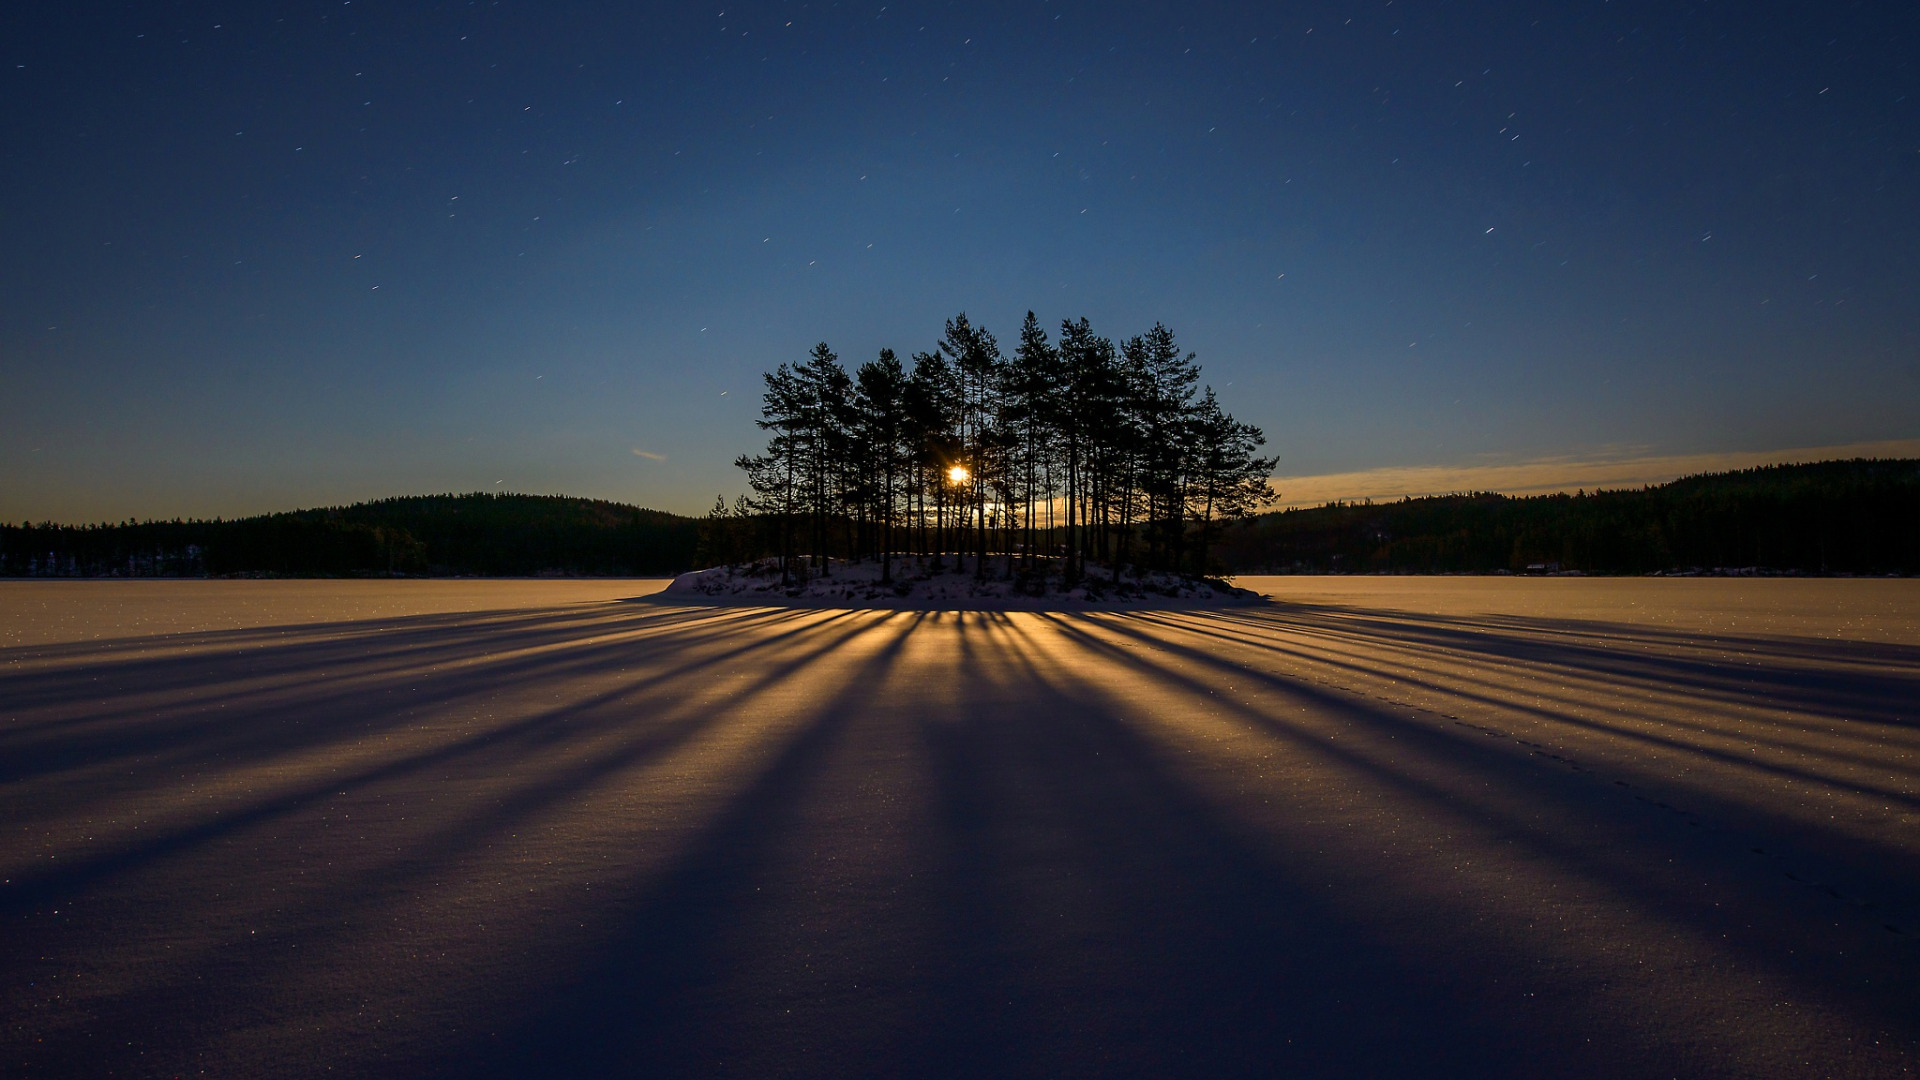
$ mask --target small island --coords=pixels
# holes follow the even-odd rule
[[[730,504],[721,496],[702,526],[700,559],[714,568],[680,576],[662,597],[812,605],[1050,609],[1247,603],[1260,597],[1226,583],[1210,551],[1223,526],[1273,502],[1272,458],[1258,455],[1264,433],[1233,418],[1200,382],[1200,367],[1162,323],[1118,343],[1095,332],[1086,318],[1062,321],[1057,344],[1029,311],[1012,354],[1004,355],[994,335],[962,313],[947,321],[939,341],[904,365],[891,348],[850,374],[824,341],[802,363],[767,372],[759,427],[771,435],[764,453],[739,457],[752,491]]]
[[[820,607],[847,607],[910,610],[1086,610],[1205,607],[1264,603],[1264,596],[1217,577],[1200,577],[1167,571],[1119,572],[1103,567],[1073,583],[1066,580],[1058,558],[1025,568],[1002,559],[982,571],[954,558],[907,558],[892,566],[891,581],[883,581],[879,563],[830,561],[818,575],[805,566],[783,578],[777,558],[680,574],[658,597],[663,600]]]

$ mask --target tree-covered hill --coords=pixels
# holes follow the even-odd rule
[[[394,498],[342,507],[306,510],[233,520],[144,522],[88,526],[0,525],[0,576],[183,576],[238,574],[333,576],[404,574],[516,576],[537,574],[634,575],[673,573],[691,568],[699,527],[695,519],[608,501],[557,496],[477,493]]]
[[[1644,489],[1514,498],[1486,492],[1377,504],[1338,504],[1259,515],[1224,531],[1213,552],[1232,572],[1485,572],[1549,567],[1603,574],[1634,574],[1686,568],[1756,568],[1811,573],[1920,573],[1920,460],[1857,459],[1699,475]]]
[[[1230,572],[1488,572],[1547,567],[1613,575],[1691,568],[1762,568],[1810,573],[1920,573],[1920,460],[1853,460],[1688,477],[1656,488],[1520,498],[1482,493],[1374,504],[1340,504],[1259,515],[1218,532],[1210,549],[1216,567]],[[233,520],[146,522],[88,526],[0,525],[0,576],[187,576],[237,574],[348,576],[407,574],[523,576],[544,573],[611,575],[675,573],[696,566],[701,520],[605,501],[552,496],[475,494],[402,498]]]

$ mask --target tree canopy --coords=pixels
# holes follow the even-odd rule
[[[738,458],[752,494],[714,508],[703,553],[720,562],[777,554],[783,573],[830,573],[831,558],[878,559],[887,575],[896,554],[959,562],[976,573],[1060,572],[1069,582],[1095,572],[1094,567],[1209,571],[1209,548],[1223,523],[1246,516],[1270,502],[1273,459],[1259,455],[1263,432],[1226,414],[1211,387],[1201,389],[1199,364],[1161,323],[1116,345],[1083,319],[1063,321],[1056,344],[1029,311],[1010,355],[991,332],[962,313],[947,321],[935,346],[903,363],[891,348],[849,374],[828,344],[817,344],[805,360],[766,373],[760,427],[769,434],[765,451]]]

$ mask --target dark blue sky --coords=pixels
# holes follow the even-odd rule
[[[476,489],[571,492],[691,512],[742,486],[729,461],[757,444],[758,374],[826,339],[850,362],[928,347],[944,318],[963,309],[1008,340],[1029,307],[1050,324],[1083,314],[1117,337],[1166,321],[1239,417],[1264,426],[1286,476],[1410,466],[1756,451],[1920,437],[1920,47],[1915,4],[1377,3],[1238,5],[723,3],[685,5],[333,2],[13,5],[0,18],[4,280],[0,286],[0,516],[66,519],[251,512],[406,493]]]

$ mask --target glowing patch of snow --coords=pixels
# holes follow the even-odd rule
[[[990,557],[983,576],[975,559],[899,557],[892,561],[892,582],[883,582],[878,561],[830,561],[824,574],[796,559],[784,583],[777,559],[680,574],[660,595],[661,599],[819,607],[938,608],[1029,610],[1071,610],[1217,606],[1260,602],[1262,596],[1219,580],[1157,571],[1138,573],[1122,570],[1117,581],[1111,568],[1091,565],[1083,579],[1068,587],[1055,564],[1036,569],[1010,568],[1006,556]]]

